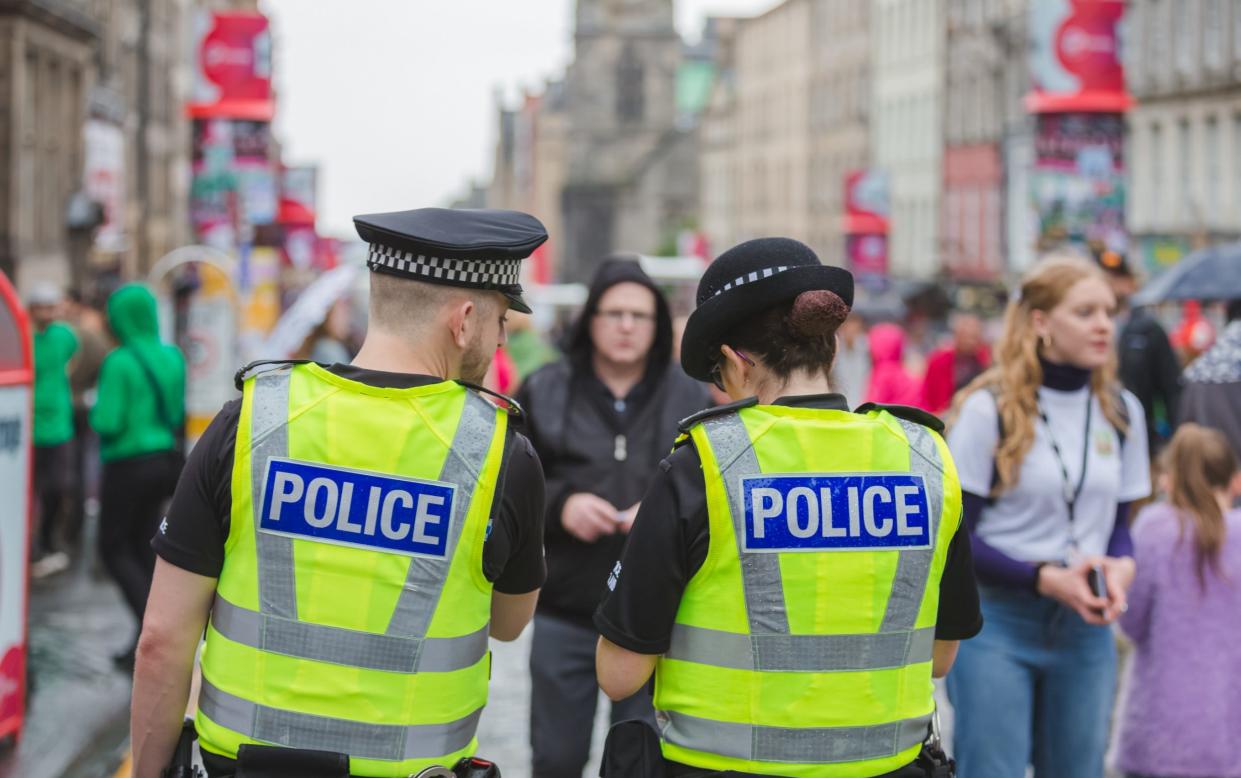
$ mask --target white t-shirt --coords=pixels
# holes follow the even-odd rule
[[[1085,480],[1076,503],[1074,521],[1070,522],[1062,469],[1049,440],[1047,425],[1040,419],[1035,420],[1035,441],[1020,467],[1018,482],[983,510],[976,534],[991,546],[1017,560],[1029,562],[1069,560],[1071,531],[1081,555],[1104,554],[1113,530],[1117,504],[1147,497],[1151,490],[1144,413],[1139,401],[1130,392],[1124,392],[1130,423],[1122,446],[1119,436],[1088,387],[1070,392],[1039,388],[1039,403],[1050,424],[1069,476],[1070,491],[1080,481],[1084,443],[1090,441]],[[949,432],[948,441],[964,491],[984,496],[991,494],[996,449],[1000,432],[995,399],[989,391],[977,391],[964,402],[959,418]],[[1088,436],[1086,432],[1087,396],[1093,405]]]

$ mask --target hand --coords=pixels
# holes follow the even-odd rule
[[[566,501],[562,510],[561,523],[571,535],[586,543],[595,543],[599,537],[614,534],[618,528],[616,519],[617,509],[607,501],[595,495],[583,492],[571,495]]]
[[[1110,623],[1115,617],[1108,618],[1109,599],[1096,597],[1092,592],[1087,579],[1089,571],[1094,564],[1103,562],[1101,558],[1086,558],[1067,568],[1048,564],[1039,568],[1037,590],[1041,594],[1061,602],[1073,610],[1087,623],[1095,625],[1105,625]]]
[[[617,530],[623,534],[628,534],[632,528],[635,519],[641,504],[640,502],[617,514]]]
[[[1113,621],[1127,610],[1127,592],[1133,582],[1136,572],[1136,564],[1134,559],[1130,557],[1115,558],[1111,557],[1104,557],[1101,561],[1106,578],[1109,596],[1109,605],[1107,611],[1108,621]]]

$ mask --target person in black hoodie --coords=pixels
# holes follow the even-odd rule
[[[598,692],[593,659],[598,636],[591,618],[603,596],[650,478],[673,445],[679,420],[710,405],[706,386],[688,377],[672,360],[672,321],[668,304],[652,280],[632,258],[611,257],[598,266],[585,307],[569,334],[565,358],[533,373],[522,386],[517,398],[527,412],[528,434],[544,466],[547,481],[545,547],[549,575],[536,610],[531,662],[532,684],[531,716],[532,774],[544,778],[579,778],[588,760]],[[644,691],[612,705],[611,721],[653,717],[650,696]]]

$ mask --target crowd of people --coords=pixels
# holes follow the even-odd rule
[[[180,349],[160,341],[156,300],[143,284],[124,285],[107,298],[105,314],[75,294],[67,296],[54,285],[40,284],[26,298],[33,329],[35,380],[33,425],[35,516],[31,555],[31,576],[40,580],[69,568],[72,555],[91,553],[82,546],[86,516],[97,515],[97,554],[136,620],[131,641],[114,658],[121,667],[133,668],[138,634],[156,560],[150,545],[180,472],[184,442],[186,368]]]
[[[635,260],[620,255],[600,262],[584,305],[556,351],[517,314],[484,383],[517,399],[533,464],[511,452],[502,500],[513,517],[539,512],[540,537],[531,538],[521,521],[488,523],[482,570],[497,590],[524,594],[537,585],[540,543],[548,568],[536,605],[530,661],[532,774],[541,778],[579,777],[589,759],[599,683],[613,698],[610,720],[656,722],[643,658],[669,654],[681,629],[717,629],[728,617],[686,605],[718,564],[700,454],[668,454],[689,416],[757,394],[773,428],[806,410],[864,414],[907,407],[945,418],[942,474],[949,512],[959,507],[960,532],[945,518],[946,557],[936,559],[935,675],[944,675],[956,718],[954,753],[962,778],[1024,778],[1031,764],[1037,776],[1100,778],[1111,742],[1120,768],[1133,778],[1239,778],[1228,735],[1241,730],[1241,655],[1228,633],[1241,605],[1241,477],[1241,301],[1228,302],[1217,342],[1187,365],[1154,314],[1128,307],[1138,279],[1122,257],[1046,257],[1024,277],[998,323],[962,311],[949,317],[945,340],[911,355],[902,323],[850,315],[844,293],[779,301],[777,318],[731,332],[701,376],[682,369],[696,357],[679,353],[698,336],[675,319],[663,292]],[[150,543],[182,469],[185,366],[179,351],[159,340],[154,297],[145,287],[130,284],[110,295],[106,315],[42,286],[28,300],[35,327],[37,524],[32,571],[45,577],[67,566],[99,471],[99,553],[140,625],[156,561]],[[170,514],[181,523],[155,541],[161,558],[206,580],[221,577],[231,505],[233,451],[247,410],[233,402],[213,425],[195,453],[202,476],[183,480]],[[331,321],[308,341],[307,355],[328,368],[314,380],[366,384],[370,393],[430,391],[428,382],[396,382],[371,333],[355,363]],[[1133,651],[1118,715],[1118,631]],[[687,706],[662,664],[663,710]],[[396,300],[371,301],[395,329],[406,325]],[[817,363],[834,366],[823,382],[798,379]],[[774,243],[748,249],[763,255],[801,249]],[[939,643],[961,643],[955,663]],[[933,415],[908,416],[937,430]],[[116,658],[132,667],[133,648]],[[506,561],[490,558],[503,545]]]

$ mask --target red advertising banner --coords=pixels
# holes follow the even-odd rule
[[[272,93],[271,38],[268,19],[263,14],[240,12],[202,12],[195,16],[195,64],[193,90],[188,108],[190,116],[197,118],[213,117],[270,121],[274,113]]]
[[[886,235],[878,234],[855,234],[846,236],[846,252],[850,270],[859,277],[886,277],[889,270],[889,255]]]
[[[844,231],[848,234],[886,234],[888,230],[889,198],[888,179],[884,172],[872,169],[850,171],[845,177],[845,204]]]
[[[1033,0],[1030,5],[1030,61],[1032,90],[1026,99],[1027,108],[1033,113],[1069,112],[1123,112],[1133,103],[1126,90],[1121,55],[1120,27],[1125,13],[1125,0]]]

